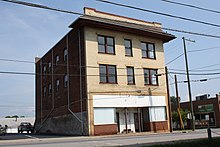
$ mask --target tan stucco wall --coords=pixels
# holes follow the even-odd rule
[[[149,95],[149,87],[151,90],[151,94],[157,96],[155,95],[160,95],[166,96],[166,80],[165,75],[159,76],[159,86],[145,86],[144,81],[143,68],[149,68],[158,69],[158,73],[165,74],[164,65],[164,54],[163,43],[161,40],[155,39],[149,37],[139,36],[131,34],[119,32],[93,28],[85,27],[85,43],[86,53],[87,79],[87,88],[89,101],[88,105],[89,115],[89,121],[90,134],[93,133],[93,111],[92,94],[125,94],[138,95],[142,94],[145,95]],[[99,64],[105,64],[116,65],[117,69],[117,80],[118,84],[99,84]],[[115,41],[115,55],[103,54],[98,53],[98,48],[97,35],[103,35],[110,36],[114,37]],[[152,59],[146,59],[142,58],[141,46],[140,41],[155,43],[156,55],[156,60]],[[127,76],[126,66],[133,66],[135,74],[135,85],[127,85]],[[133,57],[129,57],[125,56],[124,39],[132,39]],[[137,93],[137,90],[141,90],[141,93]],[[168,103],[167,98],[165,103],[169,104]],[[168,116],[168,108],[167,110],[167,118]]]
[[[89,93],[94,92],[100,92],[133,91],[133,92],[137,90],[148,91],[148,88],[151,88],[152,94],[157,93],[166,93],[165,75],[159,77],[159,86],[145,86],[144,81],[143,68],[152,68],[159,69],[157,73],[165,73],[164,69],[164,56],[163,45],[162,41],[150,38],[117,32],[91,28],[85,28],[86,52],[87,76],[87,88]],[[118,84],[99,84],[99,64],[108,64],[117,66],[117,76],[118,74],[117,80]],[[111,36],[115,38],[115,51],[116,55],[103,54],[99,54],[98,51],[97,35],[104,35]],[[152,59],[146,59],[142,58],[140,43],[142,41],[155,43],[156,53],[156,60]],[[127,85],[127,75],[126,66],[132,66],[136,69],[134,71],[135,73],[135,85]],[[133,57],[129,57],[125,56],[124,39],[131,39],[132,41],[133,53]]]

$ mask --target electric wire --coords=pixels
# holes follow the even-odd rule
[[[32,3],[22,1],[14,0],[0,0],[1,1],[12,3],[13,3],[26,6],[38,8],[50,10],[60,12],[72,14],[77,15],[82,15],[84,14],[76,12],[65,10],[59,9],[50,7],[43,5]]]
[[[193,19],[188,18],[174,15],[166,13],[158,12],[159,11],[154,11],[150,10],[137,7],[129,5],[127,5],[119,3],[109,1],[105,0],[96,0],[96,1],[109,4],[118,6],[123,7],[124,7],[137,10],[146,12],[153,13],[159,15],[170,17],[183,20],[197,23],[207,25],[216,27],[220,27],[220,25],[218,24],[211,23],[199,20]]]
[[[22,2],[24,1],[10,0],[0,0],[0,1],[12,3],[26,6],[38,8],[50,10],[60,12],[71,14],[78,15],[84,15],[81,13],[75,12],[66,10],[58,9],[42,5],[32,3]],[[169,28],[162,27],[161,29],[170,31],[177,32],[181,33],[194,35],[206,37],[217,38],[218,38],[219,40],[220,36],[208,34],[206,34],[194,32],[182,30],[177,29]],[[112,3],[114,2],[105,1],[105,2]],[[220,25],[216,25],[219,27],[220,27]],[[101,2],[101,0],[96,0],[99,1]],[[217,24],[212,24],[215,25]],[[104,2],[103,0],[102,2]],[[124,6],[126,6],[125,4]],[[131,5],[130,7],[132,7]],[[143,10],[145,10],[144,8]],[[197,21],[196,19],[195,21]],[[204,23],[206,23],[205,21]]]
[[[161,1],[169,3],[183,6],[192,8],[201,10],[215,13],[220,14],[220,11],[209,9],[200,7],[193,5],[183,3],[171,1],[169,0],[161,0]]]

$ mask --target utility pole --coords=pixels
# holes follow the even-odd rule
[[[180,100],[178,92],[177,78],[176,74],[174,77],[175,77],[175,86],[176,92],[177,106],[178,104],[177,110],[179,117],[180,124],[180,128],[183,130],[184,129],[184,125],[181,114],[180,109]]]
[[[189,76],[188,61],[187,56],[186,45],[185,41],[194,42],[196,41],[194,41],[189,39],[185,39],[183,36],[182,40],[183,39],[184,50],[185,58],[186,69],[187,75],[188,89],[189,97],[190,101],[191,115],[191,128],[193,132],[195,129],[195,128],[194,113],[192,99],[191,91],[190,80]]]
[[[169,116],[170,131],[171,132],[173,132],[172,118],[172,114],[171,116],[172,112],[171,107],[171,102],[169,90],[169,85],[168,74],[168,70],[166,65],[165,67],[166,80],[167,90],[167,96],[168,102]]]

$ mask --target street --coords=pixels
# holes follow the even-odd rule
[[[92,137],[84,136],[61,136],[55,135],[57,136],[47,135],[41,135],[19,134],[8,134],[5,136],[0,136],[0,146],[15,146],[19,147],[23,146],[27,147],[31,146],[40,147],[48,146],[59,147],[57,146],[67,147],[71,146],[78,147],[112,146],[139,146],[148,144],[157,144],[163,142],[169,142],[181,140],[186,140],[203,138],[207,138],[207,130],[205,129],[200,129],[202,130],[197,130],[193,132],[189,131],[185,133],[176,131],[172,133],[144,133],[128,134],[122,135],[100,136],[90,136]],[[213,133],[212,134],[213,137],[220,137],[220,129],[212,129]]]

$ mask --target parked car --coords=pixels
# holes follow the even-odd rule
[[[4,127],[3,128],[0,124],[0,135],[3,135],[3,137],[6,133],[6,129],[8,128]]]
[[[30,124],[32,123],[26,122],[21,122],[21,123],[18,127],[18,133],[23,133],[25,131],[28,133],[33,133],[34,127]]]

